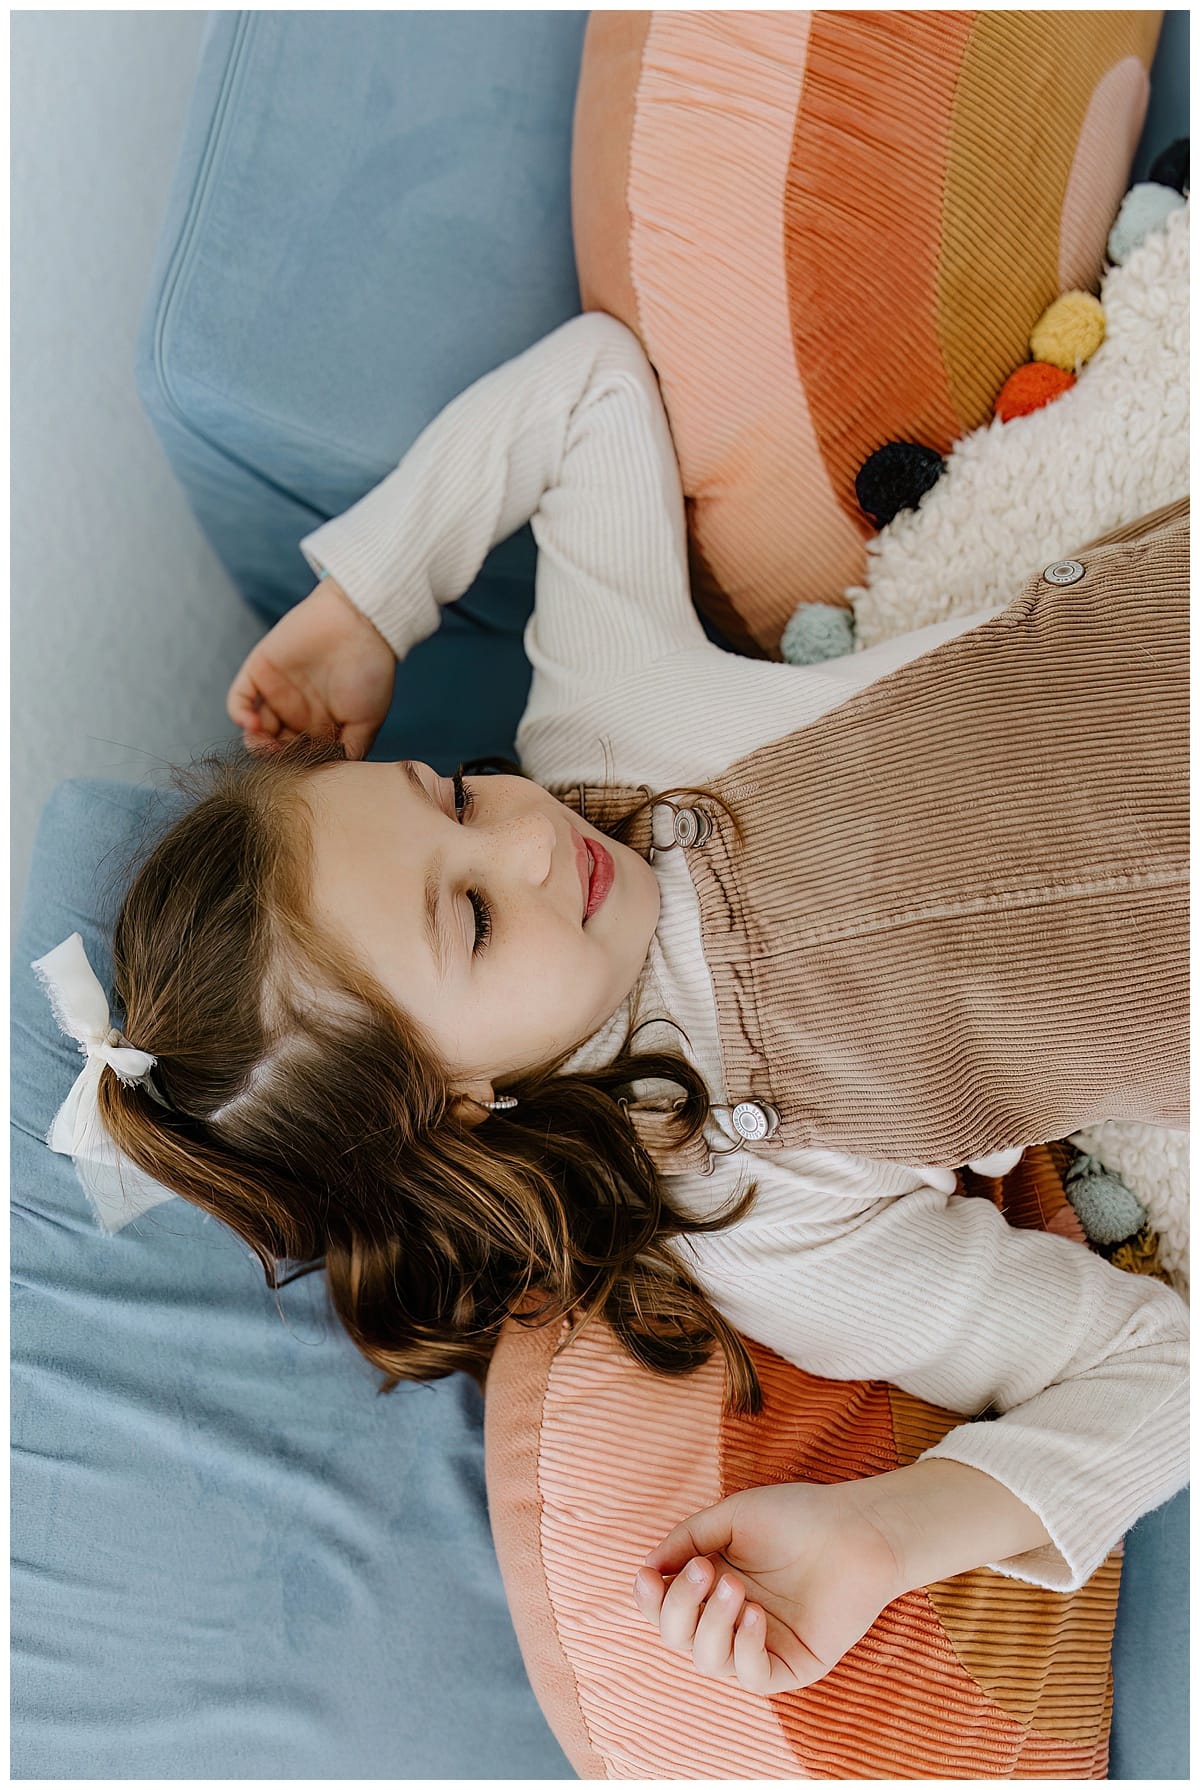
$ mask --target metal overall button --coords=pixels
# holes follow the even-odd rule
[[[713,829],[712,818],[698,806],[675,811],[673,823],[673,830],[676,843],[686,848],[703,844],[709,837]]]
[[[1085,567],[1081,562],[1071,559],[1065,559],[1053,563],[1045,568],[1042,574],[1043,580],[1055,585],[1069,585],[1075,583],[1085,575]]]
[[[758,1141],[773,1135],[780,1123],[778,1112],[769,1103],[752,1101],[741,1101],[733,1107],[732,1120],[735,1129],[744,1140]]]
[[[714,830],[714,823],[702,807],[681,808],[669,797],[660,797],[654,806],[667,808],[671,814],[671,841],[666,844],[654,844],[652,826],[648,860],[652,863],[658,853],[670,851],[680,847],[688,847],[703,844]]]

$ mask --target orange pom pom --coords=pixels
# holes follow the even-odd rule
[[[1006,422],[1040,409],[1075,384],[1075,375],[1046,362],[1031,361],[1018,368],[1006,381],[997,396],[994,407],[996,416]]]

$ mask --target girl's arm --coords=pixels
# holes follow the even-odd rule
[[[1180,1296],[1159,1282],[1116,1269],[1078,1242],[1010,1226],[991,1202],[923,1189],[832,1211],[816,1191],[772,1189],[744,1221],[727,1231],[690,1239],[689,1264],[731,1323],[809,1372],[829,1378],[881,1378],[952,1412],[999,1412],[993,1420],[961,1423],[919,1457],[919,1463],[957,1462],[995,1480],[1035,1516],[1047,1538],[1016,1554],[995,1552],[992,1530],[1007,1519],[1000,1504],[977,1526],[978,1556],[945,1570],[962,1571],[978,1565],[1052,1589],[1075,1590],[1087,1580],[1135,1520],[1188,1482],[1188,1311]],[[956,1547],[917,1500],[908,1538],[924,1572],[942,1565],[932,1550]],[[900,1484],[906,1495],[919,1487],[914,1472]],[[926,1474],[930,1496],[942,1485]]]
[[[706,641],[690,597],[683,503],[678,470],[655,377],[635,336],[608,314],[578,316],[468,388],[429,424],[394,471],[348,511],[306,536],[300,546],[317,575],[328,572],[401,658],[439,627],[440,609],[470,588],[489,550],[531,518],[539,552],[535,611],[524,636],[535,677],[576,684],[590,694],[620,680],[623,670]]]
[[[835,1377],[886,1378],[953,1411],[1000,1410],[995,1421],[960,1424],[908,1466],[847,1482],[771,1484],[742,1491],[684,1518],[649,1553],[632,1587],[639,1611],[705,1676],[736,1679],[750,1692],[774,1695],[821,1679],[902,1592],[982,1566],[1053,1589],[1074,1590],[1086,1580],[1131,1523],[1187,1483],[1187,1307],[1169,1288],[1116,1270],[1076,1242],[1009,1227],[991,1203],[922,1189],[886,1201],[846,1203],[837,1217],[819,1196],[782,1198],[779,1173],[748,1219],[727,1232],[688,1238],[689,1264],[729,1319],[808,1371]]]
[[[693,1666],[706,1676],[737,1677],[745,1689],[769,1695],[811,1684],[826,1673],[869,1629],[883,1609],[904,1592],[954,1576],[978,1564],[981,1550],[1017,1554],[1048,1540],[1037,1518],[997,1481],[961,1463],[937,1460],[841,1483],[774,1483],[738,1492],[684,1520],[650,1551],[634,1582],[634,1602],[671,1648],[690,1654]]]

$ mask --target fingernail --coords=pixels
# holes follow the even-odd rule
[[[733,1595],[734,1588],[731,1582],[727,1578],[722,1578],[717,1587],[717,1597],[726,1600],[730,1599]]]
[[[635,1577],[635,1588],[640,1591],[644,1592],[650,1590],[650,1583],[649,1576],[640,1568]]]
[[[707,1566],[702,1560],[693,1559],[686,1569],[687,1576],[694,1583],[698,1585],[703,1584],[707,1577]]]

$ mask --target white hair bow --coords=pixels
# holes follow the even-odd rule
[[[55,1152],[71,1156],[101,1228],[110,1233],[120,1229],[136,1216],[172,1197],[170,1190],[149,1178],[121,1153],[99,1119],[97,1097],[99,1077],[104,1064],[110,1065],[126,1085],[144,1083],[155,1098],[162,1100],[148,1080],[157,1058],[131,1045],[112,1024],[105,993],[87,957],[81,934],[77,930],[51,951],[30,964],[47,995],[60,1028],[77,1041],[86,1061],[46,1134],[45,1141]]]

